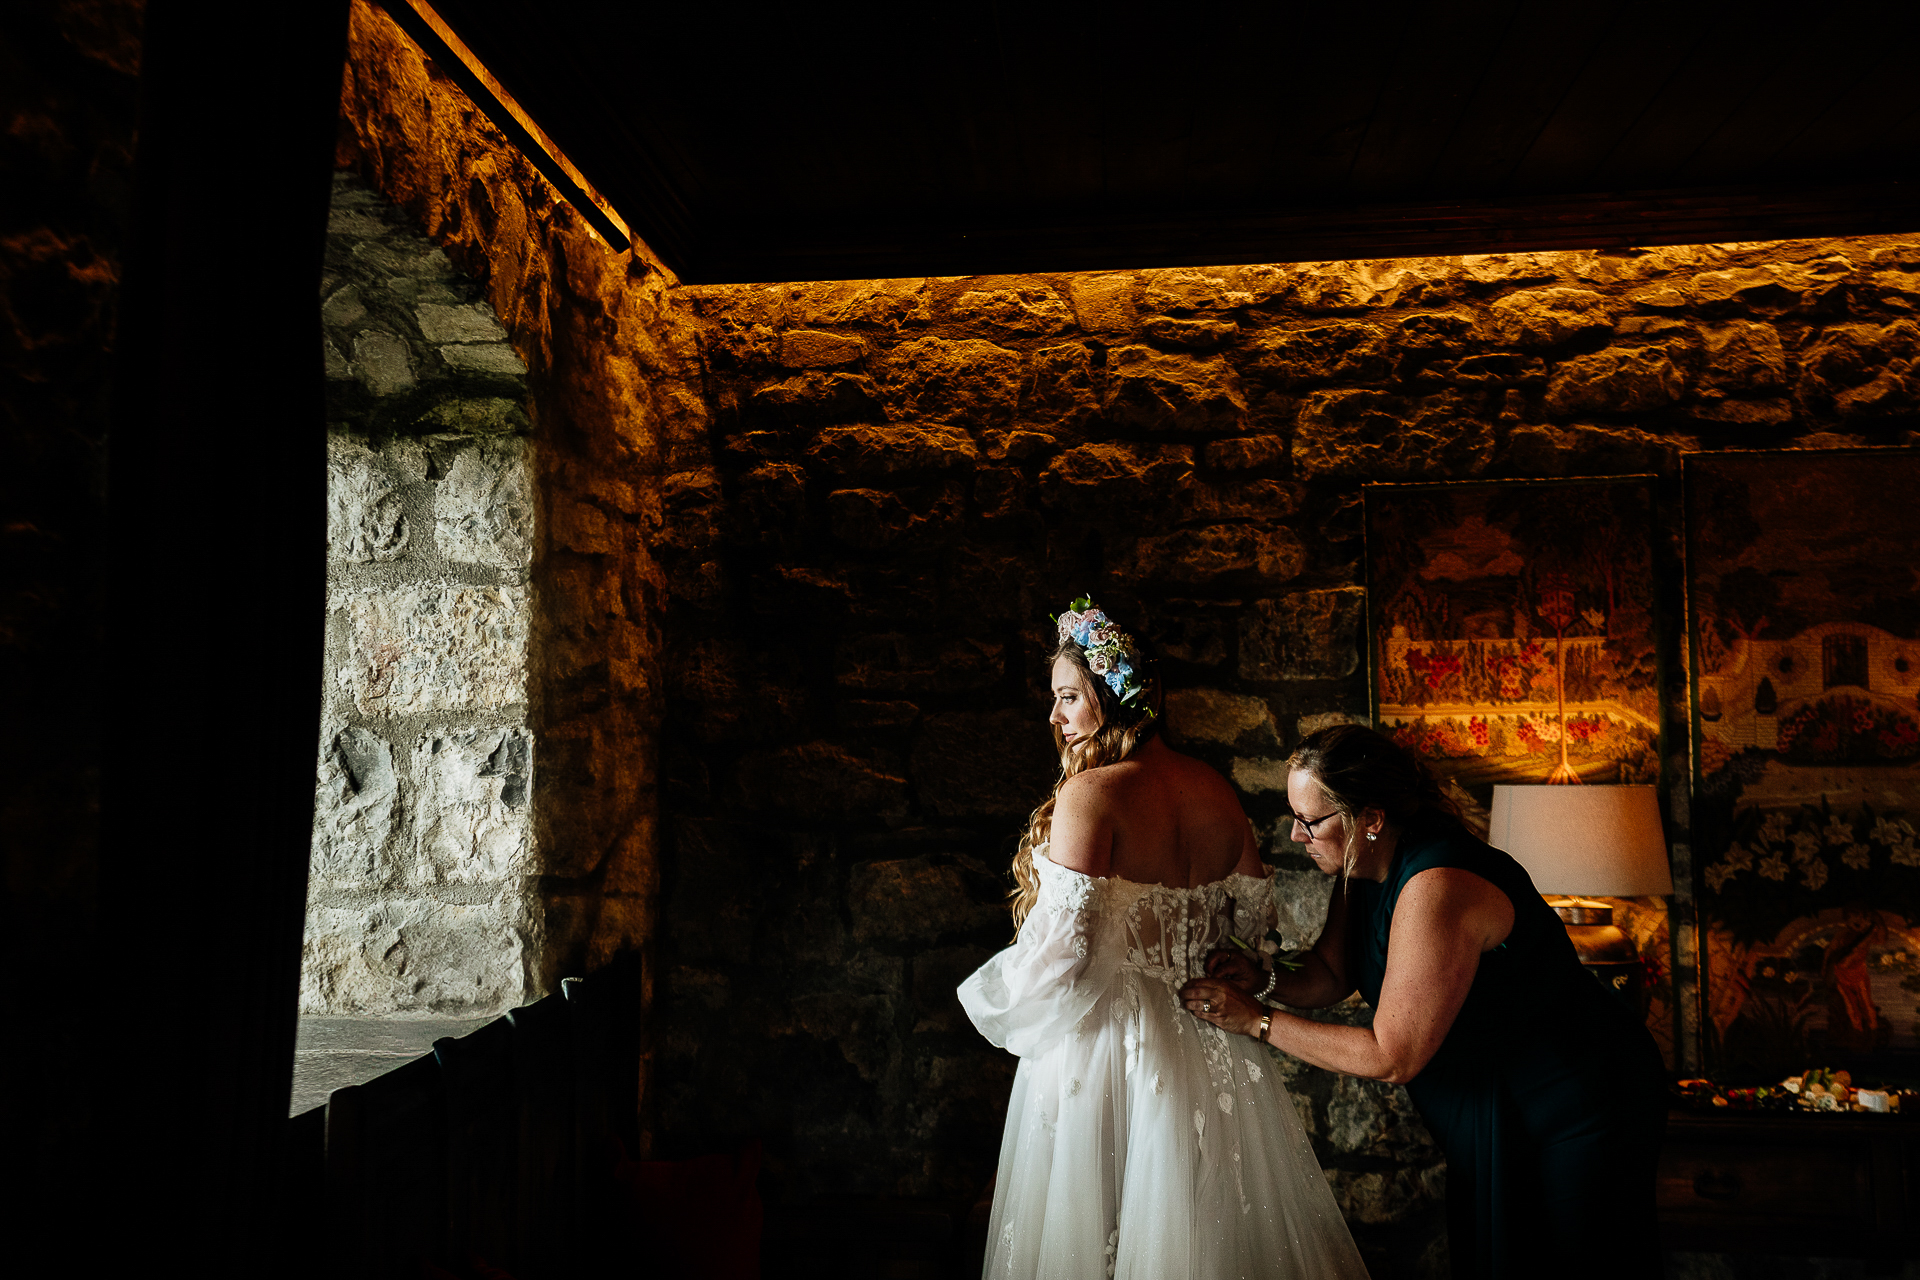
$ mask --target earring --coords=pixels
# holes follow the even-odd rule
[[[1366,832],[1366,839],[1371,842],[1377,840],[1377,832]]]

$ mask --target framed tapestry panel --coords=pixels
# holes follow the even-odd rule
[[[1650,478],[1592,481],[1370,485],[1365,488],[1372,708],[1377,728],[1409,747],[1484,813],[1496,783],[1539,784],[1561,769],[1587,782],[1656,784],[1659,773],[1660,710],[1652,561],[1652,490]]]
[[[1915,826],[1920,790],[1920,450],[1869,450],[1691,454],[1684,459],[1695,786],[1693,817],[1701,924],[1706,1047],[1714,1070],[1729,1077],[1771,1078],[1812,1065],[1847,1067],[1857,1077],[1909,1077],[1920,1067],[1920,874]]]
[[[1495,783],[1535,784],[1572,774],[1585,783],[1659,783],[1661,746],[1660,670],[1653,556],[1653,488],[1650,476],[1596,480],[1374,485],[1364,487],[1372,710],[1376,727],[1423,758],[1483,836]],[[1648,967],[1648,1025],[1671,1065],[1675,1060],[1668,910],[1663,899],[1610,900]]]

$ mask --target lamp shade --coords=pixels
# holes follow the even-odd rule
[[[1538,893],[1622,897],[1669,894],[1674,890],[1654,786],[1590,785],[1495,785],[1488,843],[1509,853],[1529,872]]]

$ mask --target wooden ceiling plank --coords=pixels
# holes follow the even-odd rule
[[[1711,32],[1710,15],[1697,6],[1675,9],[1665,0],[1641,0],[1622,11],[1610,29],[1601,32],[1594,53],[1570,85],[1564,99],[1504,183],[1509,190],[1539,192],[1599,189],[1595,176],[1603,161]]]
[[[1686,164],[1712,136],[1736,116],[1752,92],[1756,78],[1763,78],[1795,52],[1774,24],[1752,21],[1749,14],[1746,20],[1715,22],[1711,38],[1696,46],[1592,175],[1593,188],[1689,186]]]
[[[1356,157],[1346,187],[1336,197],[1364,201],[1386,199],[1419,186],[1421,179],[1430,172],[1482,80],[1495,68],[1499,49],[1519,7],[1518,0],[1465,0],[1452,12],[1435,7],[1425,15],[1420,29],[1409,35]]]
[[[1560,109],[1603,43],[1625,2],[1588,7],[1573,5],[1523,5],[1508,31],[1497,60],[1461,113],[1456,132],[1435,159],[1448,190],[1487,192],[1504,190],[1521,161]]]
[[[1846,167],[1851,173],[1873,178],[1892,179],[1914,175],[1920,164],[1920,152],[1914,132],[1920,113],[1906,67],[1911,61],[1911,39],[1890,43],[1886,57],[1864,74],[1853,78],[1799,129],[1781,140],[1778,150],[1764,160],[1768,168],[1785,173],[1821,173]]]

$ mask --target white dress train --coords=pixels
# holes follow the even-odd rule
[[[1193,1018],[1177,995],[1230,930],[1243,938],[1263,937],[1275,917],[1271,879],[1237,875],[1189,890],[1086,876],[1051,863],[1042,848],[1034,857],[1040,895],[1015,944],[989,960],[958,988],[961,1003],[985,1037],[1021,1058],[1012,1090],[989,1231],[985,1280],[1144,1280],[1366,1277],[1366,1271],[1267,1048]]]

